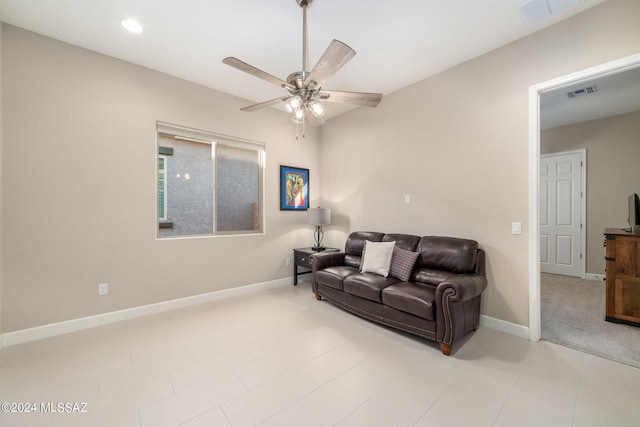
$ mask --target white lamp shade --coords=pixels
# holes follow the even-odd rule
[[[331,209],[325,208],[308,208],[307,211],[307,219],[309,224],[319,225],[317,224],[327,225],[331,224]]]

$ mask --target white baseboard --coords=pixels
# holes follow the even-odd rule
[[[480,319],[480,325],[516,336],[526,339],[530,339],[530,331],[529,327],[527,327],[509,322],[487,316],[481,314]]]
[[[59,322],[7,333],[0,335],[0,348],[65,334],[95,327],[132,319],[204,303],[257,292],[292,284],[292,277],[282,279],[218,291],[147,305],[91,316]]]
[[[147,305],[96,315],[49,324],[27,329],[6,333],[0,336],[0,348],[70,333],[118,322],[204,303],[234,297],[292,284],[292,277],[282,279],[218,291]],[[480,325],[526,339],[530,338],[529,328],[524,326],[483,315],[480,315]]]
[[[585,277],[588,280],[593,280],[602,282],[606,280],[606,276],[602,274],[599,274],[587,273]]]

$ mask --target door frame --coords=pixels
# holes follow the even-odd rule
[[[529,339],[533,341],[540,341],[541,331],[540,300],[540,268],[539,221],[540,137],[540,94],[545,91],[555,89],[567,85],[640,67],[640,53],[638,53],[593,67],[540,83],[529,87],[529,142],[528,146],[529,156],[529,229],[528,233],[529,245],[528,279],[529,283]]]
[[[574,150],[540,155],[540,158],[557,156],[570,155],[576,154],[580,155],[581,167],[581,186],[580,190],[582,194],[580,200],[580,220],[581,224],[580,233],[580,254],[582,255],[580,259],[580,278],[585,280],[586,276],[586,200],[587,196],[586,187],[586,170],[587,166],[586,157],[586,149],[579,149]],[[539,176],[539,170],[538,172],[538,178]]]

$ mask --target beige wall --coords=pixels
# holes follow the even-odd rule
[[[2,49],[4,100],[4,220],[2,232],[4,255],[2,319],[4,333],[50,323],[291,276],[293,270],[284,263],[294,247],[312,245],[312,228],[306,224],[305,212],[280,212],[278,193],[280,164],[310,168],[312,204],[318,196],[318,132],[312,129],[305,140],[295,141],[295,126],[284,113],[272,109],[251,114],[238,111],[249,102],[207,88],[3,24],[2,29]],[[264,142],[266,146],[266,234],[257,236],[156,240],[156,120]],[[109,282],[109,295],[97,297],[97,284]]]
[[[476,238],[487,252],[489,287],[483,297],[482,313],[491,317],[526,326],[529,320],[528,247],[528,94],[529,86],[609,61],[640,52],[640,1],[611,0],[543,31],[494,51],[385,97],[377,109],[359,109],[329,121],[321,130],[322,148],[321,153],[322,195],[341,216],[341,225],[326,234],[337,243],[350,228]],[[520,236],[510,234],[513,221],[522,221],[525,234]],[[405,194],[413,196],[408,206],[402,201]]]
[[[586,149],[587,183],[586,202],[587,206],[586,217],[587,230],[586,273],[605,274],[604,229],[610,227],[628,227],[627,218],[627,198],[632,192],[640,193],[640,112],[632,113],[541,131],[541,154],[555,153],[579,149]]]

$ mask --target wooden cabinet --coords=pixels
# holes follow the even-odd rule
[[[618,323],[624,323],[640,327],[640,234],[633,234],[622,229],[606,229],[605,233],[606,239],[606,320]]]

